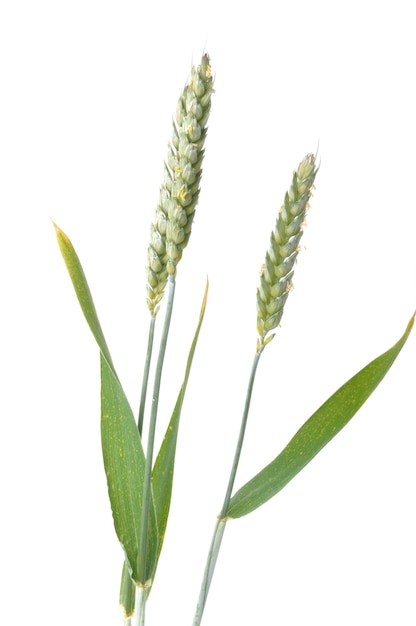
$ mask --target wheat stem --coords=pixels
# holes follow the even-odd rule
[[[147,595],[145,587],[140,586],[136,586],[135,601],[135,612],[132,618],[132,626],[145,626],[145,612]]]
[[[143,491],[142,508],[139,547],[139,565],[138,563],[139,580],[144,584],[146,581],[146,566],[147,546],[151,499],[151,478],[153,459],[154,444],[160,389],[165,354],[174,300],[175,286],[175,277],[170,275],[169,282],[168,297],[157,362],[155,372],[147,445]],[[145,597],[142,602],[145,603]]]
[[[202,582],[199,597],[193,622],[193,626],[200,626],[213,575],[215,568],[224,532],[225,531],[226,519],[221,519],[218,517],[216,522],[212,539],[208,554]]]
[[[199,626],[201,622],[206,602],[220,549],[227,520],[226,516],[233,489],[244,440],[250,405],[255,378],[260,357],[264,348],[263,346],[260,351],[256,351],[251,370],[247,388],[245,404],[241,421],[239,434],[227,487],[223,504],[215,526],[205,568],[199,597],[193,623],[193,626]]]
[[[142,437],[143,428],[144,416],[147,392],[150,367],[152,354],[154,334],[155,328],[156,317],[152,315],[150,320],[148,336],[148,342],[146,354],[144,370],[142,382],[140,402],[139,412],[138,419],[138,427],[140,435]]]
[[[240,426],[240,429],[231,470],[224,500],[220,515],[220,519],[225,518],[231,497],[240,458],[245,435],[251,399],[257,368],[263,349],[260,349],[260,351],[256,351],[251,370],[247,389],[244,409]]]

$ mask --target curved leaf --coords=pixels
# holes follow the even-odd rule
[[[177,439],[181,412],[186,389],[194,355],[198,339],[204,316],[206,306],[208,289],[208,281],[207,281],[202,304],[198,323],[188,357],[184,379],[175,405],[174,410],[153,468],[152,479],[153,490],[156,512],[158,523],[158,546],[157,559],[158,560],[163,543],[168,517],[170,507]],[[157,560],[154,568],[156,569]]]
[[[276,494],[305,467],[322,448],[342,429],[361,407],[383,378],[400,352],[410,333],[414,322],[415,314],[411,319],[403,336],[392,348],[374,360],[352,378],[339,389],[304,423],[281,453],[267,466],[239,490],[235,494],[231,499],[227,512],[227,517],[234,518],[242,517],[259,507]]]
[[[77,254],[69,238],[57,225],[53,222],[60,249],[85,318],[95,338],[100,350],[101,374],[101,430],[102,448],[111,506],[117,535],[124,549],[130,570],[130,575],[138,582],[137,571],[141,510],[145,459],[139,432],[132,411],[117,375],[98,317],[86,277]],[[154,504],[152,497],[151,515],[150,519],[146,574],[153,572],[157,551],[157,525]]]
[[[96,340],[101,352],[113,370],[114,374],[116,374],[109,350],[99,321],[88,283],[79,259],[70,240],[64,232],[53,222],[60,250],[75,290],[76,295],[86,320]]]

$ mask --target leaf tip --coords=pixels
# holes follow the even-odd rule
[[[62,254],[66,262],[66,256],[69,250],[75,254],[71,241],[64,231],[60,229],[60,227],[51,219],[52,224],[54,227],[57,240]]]
[[[209,286],[209,282],[208,275],[206,278],[206,282],[204,294],[202,303],[200,316],[203,317],[205,313],[208,295]]]
[[[59,243],[61,243],[62,240],[68,240],[68,238],[65,234],[54,221],[54,220],[51,219],[52,224],[55,230],[55,234]]]
[[[416,310],[415,310],[412,316],[409,321],[406,329],[406,333],[404,334],[409,334],[414,324],[416,316]]]
[[[51,217],[50,220],[54,228],[56,233],[58,234],[58,233],[62,232],[60,228],[58,226]]]

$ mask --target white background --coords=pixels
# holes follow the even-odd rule
[[[160,414],[159,440],[179,387],[207,276],[210,280],[209,302],[182,419],[174,497],[164,552],[148,608],[148,626],[190,624],[214,521],[222,501],[255,344],[255,290],[269,235],[293,171],[306,153],[318,150],[321,164],[294,283],[278,335],[262,357],[237,485],[241,485],[274,457],[308,416],[343,382],[399,338],[415,308],[415,57],[413,2],[400,1],[197,2],[4,1],[0,14],[1,162],[0,256],[1,288],[1,576],[0,622],[43,625],[121,624],[117,597],[122,555],[113,529],[100,450],[98,352],[81,314],[57,246],[49,217],[54,219],[71,238],[81,258],[112,353],[132,406],[137,409],[148,321],[145,303],[144,270],[149,228],[162,178],[171,117],[192,63],[208,50],[216,78],[200,201],[189,246],[180,265]],[[277,498],[227,529],[204,619],[204,626],[238,625],[326,626],[415,625],[415,388],[416,342],[414,334],[380,388],[344,431]]]

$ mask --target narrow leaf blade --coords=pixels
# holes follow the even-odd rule
[[[89,287],[87,280],[78,256],[68,236],[54,223],[53,223],[61,253],[65,263],[76,293],[76,295],[85,318],[96,340],[102,354],[115,372],[111,357],[98,317]]]
[[[334,393],[302,426],[283,450],[275,459],[239,490],[235,494],[231,499],[226,515],[231,518],[241,517],[253,511],[274,496],[308,464],[313,458],[348,422],[365,402],[384,377],[405,344],[413,326],[415,316],[413,316],[400,340],[389,350],[371,362]]]
[[[117,535],[124,549],[129,566],[131,578],[138,582],[137,566],[138,558],[145,459],[135,418],[122,388],[112,369],[101,353],[101,434],[104,463],[114,523]],[[157,550],[157,528],[153,504],[149,527],[149,539],[147,547],[147,571],[153,571]]]
[[[171,498],[177,439],[180,419],[183,402],[195,351],[206,308],[208,289],[208,281],[207,281],[197,327],[194,336],[188,357],[184,379],[167,429],[156,460],[154,466],[152,476],[152,481],[156,512],[158,523],[158,548],[157,559],[158,561],[163,543],[169,513]]]
[[[53,222],[59,246],[83,313],[100,349],[101,371],[101,427],[102,447],[110,500],[116,532],[125,552],[130,575],[137,581],[138,541],[141,518],[141,501],[142,497],[145,459],[139,432],[131,409],[116,372],[98,317],[88,283],[78,256],[69,238],[57,225]],[[147,566],[146,573],[153,571],[157,552],[157,524],[154,503],[152,494],[148,544],[147,548]]]

